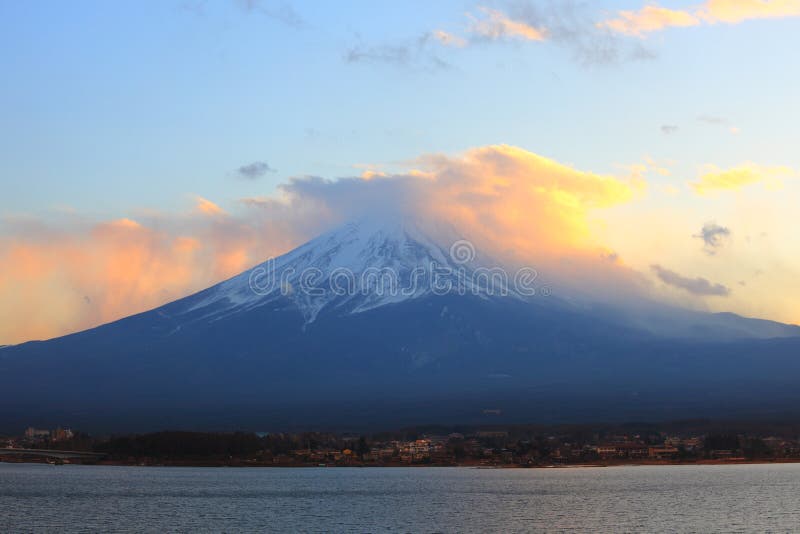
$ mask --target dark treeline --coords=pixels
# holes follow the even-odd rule
[[[692,420],[655,423],[544,425],[490,425],[420,426],[369,434],[311,432],[291,433],[211,432],[171,431],[115,436],[91,436],[76,431],[69,439],[41,438],[6,438],[6,446],[13,447],[97,452],[110,462],[179,465],[313,465],[334,463],[338,465],[412,463],[433,463],[437,465],[468,464],[472,462],[497,462],[544,465],[551,463],[590,462],[612,458],[648,455],[678,461],[704,460],[735,457],[753,460],[771,458],[800,458],[800,423],[792,421],[726,421]],[[609,445],[620,445],[619,454],[609,453]]]
[[[95,447],[95,451],[106,453],[113,457],[123,456],[176,458],[181,457],[206,457],[251,455],[263,449],[261,441],[255,434],[239,432],[233,433],[209,433],[169,431],[134,436],[114,437],[105,442],[98,443]]]
[[[800,434],[800,424],[792,422],[767,422],[690,420],[661,423],[636,423],[581,425],[516,425],[478,426],[464,425],[446,426],[428,425],[364,435],[313,432],[297,433],[278,433],[263,435],[241,432],[234,433],[169,431],[138,435],[122,436],[96,440],[92,449],[116,457],[190,458],[195,457],[250,457],[267,454],[271,456],[285,455],[298,450],[342,449],[349,448],[362,456],[372,444],[394,440],[411,441],[431,435],[475,435],[480,432],[503,431],[506,435],[502,437],[483,436],[480,441],[488,447],[501,447],[513,442],[545,450],[553,445],[551,437],[558,436],[561,440],[575,443],[598,442],[621,435],[638,435],[644,442],[661,440],[665,434],[686,435],[705,435],[707,450],[742,448],[742,435],[748,435],[746,448],[749,456],[757,456],[763,449],[760,437],[777,436],[797,439]],[[83,435],[81,441],[85,449],[89,439]]]
[[[129,457],[146,457],[159,459],[253,457],[268,455],[273,456],[288,454],[295,450],[304,449],[315,450],[321,447],[344,447],[342,439],[330,434],[315,433],[287,434],[280,433],[261,436],[253,433],[237,432],[230,433],[216,432],[211,433],[179,431],[165,431],[147,434],[114,437],[98,441],[94,447],[94,451],[108,454],[110,458],[122,459]]]

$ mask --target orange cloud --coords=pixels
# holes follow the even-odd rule
[[[130,228],[134,229],[142,227],[138,222],[127,218],[122,218],[107,224],[121,228]]]
[[[44,223],[28,225],[9,222],[9,233],[0,236],[0,338],[0,344],[47,338],[95,326],[164,304],[234,275],[266,258],[290,248],[268,222],[229,220],[197,215],[163,216],[144,222],[122,219],[92,224],[66,222],[51,226]],[[265,236],[264,242],[256,239],[261,233]]]
[[[506,38],[514,38],[532,41],[542,41],[546,39],[546,31],[535,27],[519,20],[512,19],[502,12],[491,8],[479,6],[478,9],[483,15],[478,17],[468,13],[468,16],[473,22],[470,28],[470,32],[482,38],[494,40]]]
[[[619,11],[614,18],[600,22],[598,26],[621,34],[642,37],[650,33],[674,27],[685,27],[720,23],[735,24],[749,20],[780,18],[800,16],[800,0],[708,0],[699,7],[689,10],[675,10],[649,4],[638,11]]]
[[[213,202],[202,197],[196,195],[196,205],[195,207],[198,212],[203,213],[209,215],[221,215],[225,214],[225,211]]]
[[[608,207],[628,201],[633,197],[637,186],[612,177],[577,170],[547,158],[516,147],[500,145],[474,149],[457,159],[435,156],[427,158],[428,165],[432,168],[435,178],[427,187],[429,201],[427,205],[433,216],[440,216],[445,213],[448,220],[456,221],[459,227],[470,229],[472,235],[485,235],[487,242],[518,251],[538,250],[538,256],[589,246],[590,235],[587,214],[592,209]]]
[[[759,19],[780,18],[800,16],[800,0],[708,0],[698,13],[703,18],[711,23],[720,22],[733,24],[753,19]]]
[[[686,27],[699,25],[701,22],[699,18],[685,11],[669,9],[653,5],[649,5],[638,11],[621,11],[617,13],[617,18],[602,22],[600,26],[622,34],[634,36],[642,36],[647,33],[661,30],[670,27]]]

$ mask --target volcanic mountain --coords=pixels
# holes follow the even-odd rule
[[[433,233],[410,219],[384,219],[352,222],[208,289],[150,311],[72,335],[0,348],[0,432],[26,426],[69,426],[94,431],[122,431],[173,428],[214,429],[384,428],[407,424],[469,422],[552,422],[675,418],[700,415],[728,417],[792,412],[800,399],[800,327],[724,314],[706,314],[643,302],[627,310],[601,303],[581,303],[549,293],[532,269],[511,270],[480,254],[453,229],[439,226]]]

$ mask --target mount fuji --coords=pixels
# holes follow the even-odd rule
[[[205,290],[147,312],[64,337],[0,348],[0,432],[26,426],[66,425],[92,431],[152,430],[169,428],[232,429],[386,428],[406,424],[461,422],[553,422],[790,414],[800,399],[800,327],[724,314],[707,314],[643,302],[629,308],[551,296],[534,270],[511,270],[480,254],[451,227],[424,225],[407,218],[356,221],[318,237],[288,253]]]
[[[494,262],[491,267],[477,258],[474,246],[468,241],[460,239],[453,228],[439,226],[436,233],[447,237],[434,239],[413,220],[405,218],[370,218],[350,223],[323,235],[276,259],[272,259],[231,279],[178,303],[168,311],[180,320],[200,314],[200,320],[211,321],[245,312],[283,300],[291,302],[307,323],[313,322],[321,311],[327,309],[350,314],[368,311],[390,304],[397,304],[433,295],[454,292],[487,298],[496,295],[519,298],[523,296],[512,285],[507,273]],[[524,293],[535,293],[535,288],[527,288]]]

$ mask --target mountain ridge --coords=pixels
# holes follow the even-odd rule
[[[458,292],[486,297],[511,297],[524,300],[544,298],[559,305],[583,307],[616,317],[619,321],[656,335],[676,338],[706,336],[725,338],[760,338],[800,336],[800,326],[724,312],[710,313],[668,306],[643,298],[629,308],[590,301],[575,304],[556,295],[542,296],[553,288],[535,279],[540,275],[535,269],[529,269],[533,280],[519,290],[515,285],[515,271],[492,257],[479,254],[475,246],[452,226],[439,224],[440,236],[434,239],[415,219],[396,215],[384,218],[365,217],[328,231],[287,252],[200,291],[140,313],[156,312],[177,320],[184,316],[193,321],[209,321],[274,303],[280,297],[287,298],[297,306],[307,323],[313,322],[323,308],[331,306],[347,313],[356,313],[429,295]],[[438,273],[442,291],[437,292],[432,277]],[[422,276],[412,279],[413,269],[418,269]],[[488,278],[503,271],[504,277]]]
[[[800,336],[758,339],[765,332],[793,333],[797,329],[737,317],[654,307],[653,320],[639,310],[628,312],[606,307],[579,306],[553,295],[490,294],[485,286],[463,281],[495,262],[477,255],[462,238],[448,247],[408,231],[350,227],[330,233],[277,259],[276,274],[287,268],[314,267],[324,276],[343,264],[356,275],[371,267],[396,267],[400,281],[420,262],[436,259],[452,270],[443,278],[454,285],[440,295],[428,285],[399,298],[379,294],[368,284],[351,294],[324,296],[320,302],[298,300],[299,289],[283,292],[280,285],[252,294],[251,277],[256,267],[215,286],[157,308],[67,336],[0,349],[0,423],[4,425],[63,425],[108,431],[169,428],[280,428],[326,425],[392,425],[402,423],[482,421],[484,409],[501,409],[500,421],[576,421],[646,417],[651,419],[788,410],[800,402],[794,378],[800,375]],[[668,323],[678,313],[685,323],[701,327],[693,336],[665,336],[649,331],[630,318]],[[686,333],[685,324],[678,324],[673,332]],[[350,262],[334,261],[340,252]]]

